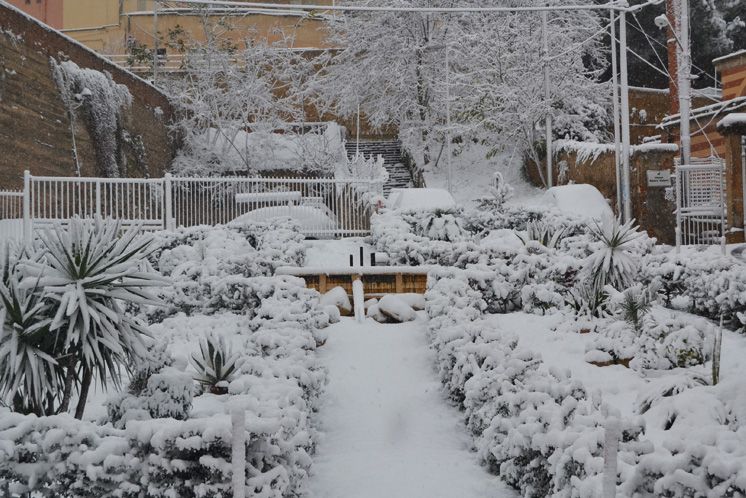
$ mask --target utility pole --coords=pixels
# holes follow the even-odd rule
[[[613,106],[613,127],[614,133],[615,155],[616,195],[617,193],[616,206],[617,215],[622,215],[622,197],[621,174],[621,166],[620,162],[621,156],[620,129],[619,118],[620,120],[619,98],[618,75],[617,47],[616,36],[616,15],[614,10],[611,10],[611,52],[612,74]]]
[[[689,5],[688,0],[679,0],[678,22],[680,45],[677,52],[678,66],[679,101],[680,113],[680,155],[681,165],[687,165],[691,163],[691,145],[690,122],[691,96],[691,52],[689,32]]]
[[[553,157],[552,144],[552,127],[551,104],[550,81],[549,65],[548,22],[548,11],[541,11],[542,21],[542,39],[543,45],[542,49],[543,65],[544,87],[544,93],[546,108],[546,116],[545,120],[546,132],[546,176],[547,188],[553,187],[553,166],[552,161]]]
[[[629,100],[628,68],[627,57],[626,11],[620,11],[620,62],[621,103],[622,139],[622,170],[621,174],[622,184],[623,214],[623,221],[626,222],[632,219],[631,197],[630,184],[630,123]]]
[[[446,83],[446,136],[447,170],[447,188],[449,193],[453,194],[452,169],[452,155],[451,144],[452,140],[451,133],[451,123],[450,100],[450,66],[449,45],[446,44],[445,49]]]
[[[158,55],[159,47],[158,24],[158,20],[159,0],[154,0],[153,16],[154,24],[153,30],[154,42],[153,65],[153,85],[157,85],[158,69],[159,58]]]

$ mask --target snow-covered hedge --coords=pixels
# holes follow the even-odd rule
[[[158,232],[155,236],[159,249],[151,257],[151,264],[173,283],[159,292],[166,306],[146,310],[151,322],[178,312],[191,313],[197,312],[212,313],[221,310],[244,311],[250,313],[258,307],[261,300],[275,292],[283,292],[288,296],[294,296],[293,303],[297,300],[312,302],[315,291],[305,289],[305,285],[300,280],[289,277],[269,278],[279,266],[301,266],[305,259],[305,248],[302,237],[290,221],[284,222],[237,224],[225,227],[196,227],[178,230],[174,232]]]
[[[293,303],[274,300],[276,306],[281,306],[287,310],[279,313],[271,304],[255,317],[227,313],[174,317],[151,327],[152,332],[176,354],[174,365],[186,365],[184,359],[205,332],[222,334],[241,346],[242,358],[240,372],[230,384],[228,395],[204,394],[189,400],[192,406],[187,419],[178,421],[180,409],[163,419],[174,392],[194,387],[189,375],[172,365],[153,372],[139,396],[126,395],[116,398],[118,416],[125,424],[101,426],[63,416],[40,418],[1,411],[0,416],[0,490],[7,486],[16,495],[29,490],[44,490],[57,497],[211,497],[231,495],[231,424],[229,412],[231,406],[239,405],[247,409],[247,485],[251,496],[278,497],[300,496],[309,469],[317,435],[309,419],[326,379],[326,373],[316,356],[319,334],[311,326],[312,320],[293,308]]]
[[[702,251],[687,251],[678,256],[674,251],[665,252],[659,249],[643,259],[641,266],[641,280],[647,283],[655,283],[660,286],[668,306],[684,310],[716,320],[722,315],[726,324],[738,324],[737,313],[746,313],[746,267],[731,257],[721,255],[719,247],[712,247]]]
[[[149,326],[148,357],[131,366],[129,387],[107,401],[107,419],[96,423],[76,420],[66,415],[47,417],[26,416],[0,409],[0,495],[19,496],[30,491],[56,497],[115,497],[138,498],[231,496],[231,447],[233,438],[229,412],[238,405],[246,410],[246,453],[247,493],[251,496],[279,498],[301,496],[316,443],[316,433],[310,419],[326,380],[326,372],[320,363],[315,349],[325,342],[329,317],[319,302],[320,295],[297,278],[268,276],[276,265],[301,264],[305,255],[301,236],[290,226],[256,224],[236,227],[196,228],[154,235],[160,246],[150,262],[173,280],[172,290],[163,293],[168,306],[165,312],[151,313],[150,319],[163,321]],[[206,335],[222,337],[240,357],[225,394],[200,393],[194,380],[198,373],[188,363]]]
[[[467,272],[454,271],[441,275],[433,275],[426,295],[430,342],[436,352],[438,369],[446,389],[465,412],[468,427],[472,433],[481,459],[507,482],[521,491],[523,496],[596,497],[600,495],[603,466],[604,425],[613,411],[585,389],[580,381],[572,378],[569,372],[544,367],[540,356],[530,351],[518,348],[518,338],[509,331],[498,329],[481,318],[488,306],[479,291],[471,287]],[[620,449],[619,478],[623,483],[632,477],[635,463],[641,454],[652,451],[652,445],[639,441],[643,428],[638,421],[623,420],[623,434]]]

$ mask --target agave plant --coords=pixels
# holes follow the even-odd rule
[[[64,384],[60,412],[68,409],[74,384],[78,386],[79,395],[75,415],[82,418],[90,386],[94,375],[105,388],[109,379],[116,385],[120,385],[122,366],[149,354],[142,337],[148,334],[145,325],[125,312],[128,304],[152,304],[158,301],[150,292],[150,287],[163,285],[164,281],[157,273],[143,270],[152,239],[142,234],[140,227],[135,226],[123,232],[120,222],[100,219],[86,220],[71,218],[67,230],[59,225],[41,234],[40,243],[45,255],[38,260],[27,262],[22,269],[26,276],[20,287],[27,288],[41,287],[53,310],[51,318],[45,325],[59,337],[57,343],[59,368],[64,371]]]
[[[208,389],[215,394],[227,394],[227,384],[234,378],[239,366],[239,355],[232,352],[227,345],[224,337],[210,334],[205,336],[200,342],[200,352],[192,355],[192,364],[198,373],[194,378],[204,389]]]
[[[617,289],[626,289],[632,283],[636,266],[633,256],[629,252],[633,244],[641,235],[634,224],[635,220],[630,220],[622,225],[617,219],[613,221],[601,224],[597,223],[590,230],[595,239],[602,243],[602,248],[589,257],[586,268],[589,273],[590,280],[599,290],[609,284]]]
[[[464,235],[464,230],[459,219],[451,212],[446,210],[436,209],[433,212],[425,216],[419,227],[420,234],[434,240],[439,240],[453,242],[460,239]]]

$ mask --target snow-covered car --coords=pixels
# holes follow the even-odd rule
[[[259,208],[251,211],[234,219],[232,223],[253,222],[266,222],[278,218],[289,218],[299,225],[300,232],[309,238],[324,239],[334,239],[339,228],[338,224],[329,210],[317,206],[301,205],[296,206],[290,205]]]

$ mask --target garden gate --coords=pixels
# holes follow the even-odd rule
[[[725,244],[726,219],[725,212],[725,161],[717,158],[700,159],[692,158],[691,164],[683,165],[676,161],[676,214],[677,218],[676,235],[677,247],[681,245],[708,244]]]

